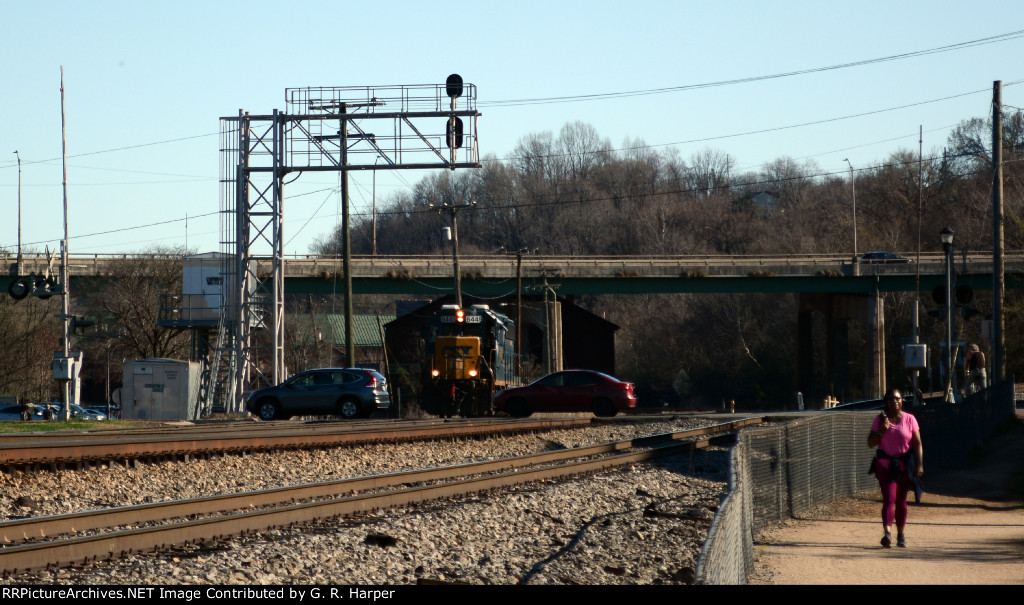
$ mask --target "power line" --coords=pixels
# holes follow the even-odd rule
[[[639,145],[619,148],[607,148],[586,152],[591,155],[617,151],[632,151],[713,141],[781,131],[834,122],[899,110],[935,103],[977,94],[991,92],[989,88],[958,93],[939,98],[911,103],[897,106],[818,120],[756,130],[664,143]],[[565,157],[570,154],[562,153],[532,156],[539,158],[550,158]],[[481,162],[506,161],[516,158],[514,156],[492,160],[485,159]]]
[[[624,201],[671,195],[686,195],[698,192],[748,188],[763,185],[776,185],[781,183],[804,180],[810,180],[845,175],[847,169],[813,174],[798,175],[793,177],[766,179],[758,181],[732,182],[722,185],[698,189],[693,188],[656,191],[631,195],[619,195],[571,201],[572,204],[595,203],[613,201]],[[563,198],[513,204],[493,205],[489,206],[481,204],[480,209],[508,210],[556,205],[567,203]],[[81,239],[114,233],[141,229],[181,222],[187,219],[179,218],[160,222],[74,236],[69,239]],[[406,210],[377,210],[377,216],[435,214],[436,210],[428,208],[415,208]],[[335,187],[297,195],[295,197],[328,191],[329,193],[315,212],[306,219],[300,231],[310,223],[329,198],[339,192]],[[857,168],[854,172],[866,172],[895,167],[906,162],[900,162]],[[962,157],[972,157],[973,153],[946,155],[946,160]],[[189,217],[188,219],[196,219],[220,214],[220,212],[212,212]],[[364,212],[353,212],[352,216],[369,217],[372,213]],[[950,175],[951,178],[969,177],[969,173]],[[26,246],[46,244],[48,241],[29,242]],[[932,156],[925,159],[930,162],[939,160],[942,156]],[[1004,163],[1016,163],[1022,160],[1008,160]]]
[[[845,175],[848,171],[844,169],[813,174],[806,174],[783,178],[773,178],[754,181],[732,182],[710,187],[677,189],[647,192],[630,195],[618,195],[567,201],[563,198],[510,204],[490,205],[482,203],[478,206],[480,210],[506,210],[548,206],[570,203],[575,204],[586,204],[613,201],[622,201],[672,195],[685,195],[708,191],[718,191],[747,188],[765,185],[771,185],[794,181],[811,180]],[[433,213],[433,209],[423,207],[403,210],[378,210],[377,215],[413,215]],[[895,162],[855,169],[855,172],[868,172],[901,166],[907,162]],[[955,159],[961,157],[973,157],[972,153],[947,155],[945,159]],[[935,155],[924,159],[930,162],[937,161],[943,157]],[[953,178],[969,176],[969,174],[949,175]],[[368,216],[368,213],[353,213],[353,216]]]
[[[69,155],[68,158],[77,158],[129,150],[190,140],[219,135],[220,133],[210,133],[159,141],[144,143],[121,147]],[[61,157],[24,162],[25,165],[40,164],[61,160]]]
[[[766,75],[679,86],[651,89],[566,96],[505,100],[479,103],[480,107],[501,107],[576,102],[654,95],[725,86],[824,72],[912,58],[1011,40],[1024,37],[1024,29],[1004,34],[928,49],[853,62]]]
[[[782,131],[846,120],[926,105],[977,94],[990,92],[989,87],[950,95],[943,97],[896,106],[830,118],[768,128],[665,143],[659,143],[617,148],[607,148],[586,153],[593,154],[621,151],[632,151],[707,142]],[[210,136],[217,133],[212,133],[111,149],[79,154],[71,157],[80,157],[177,142]],[[484,158],[481,163],[508,161],[516,156],[493,159]],[[540,158],[555,158],[570,155],[565,153],[558,153],[536,156]],[[1005,36],[1024,37],[1024,31],[993,37],[1000,38]],[[1024,80],[1016,80],[1004,84],[1004,88],[1024,82]],[[51,159],[26,162],[24,164],[35,164],[55,161]],[[217,177],[196,177],[197,179],[208,180]],[[411,190],[412,186],[403,178],[401,179]],[[874,61],[891,60],[891,58],[872,60]],[[150,184],[148,183],[121,183],[125,184]],[[7,168],[17,165],[12,163]]]
[[[218,211],[175,219],[171,219],[164,221],[115,229],[87,234],[69,236],[68,239],[76,239],[76,240],[110,234],[172,224],[189,220],[216,215],[221,213]],[[30,242],[22,245],[28,246],[46,244],[53,240],[42,240],[35,242]],[[7,247],[0,244],[0,249]]]

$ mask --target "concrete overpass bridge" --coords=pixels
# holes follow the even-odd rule
[[[617,256],[599,257],[464,255],[459,257],[463,293],[483,299],[515,294],[521,282],[524,294],[538,293],[546,286],[557,286],[558,295],[666,293],[767,293],[798,295],[798,388],[806,394],[814,391],[814,315],[824,316],[826,382],[834,395],[849,390],[849,332],[851,321],[870,325],[869,356],[872,367],[865,378],[864,392],[870,397],[880,397],[885,389],[884,293],[921,291],[923,300],[930,300],[932,289],[944,286],[945,258],[941,252],[907,256],[917,262],[866,265],[844,255]],[[447,255],[357,256],[352,258],[353,288],[356,294],[441,295],[453,292],[452,259]],[[284,262],[285,291],[290,294],[338,294],[344,291],[341,257],[285,257]],[[100,279],[115,272],[115,264],[150,259],[149,255],[73,255],[68,262],[73,294],[82,279]],[[956,284],[984,291],[992,288],[992,253],[977,253],[955,256]],[[1006,289],[1024,289],[1024,250],[1005,254]],[[21,274],[44,275],[49,261],[41,255],[26,255]],[[14,257],[0,257],[8,266],[7,275],[0,276],[0,287],[6,288],[17,274]],[[270,260],[259,263],[259,275],[270,275]]]
[[[518,276],[526,287],[558,283],[558,294],[713,293],[823,293],[868,294],[899,291],[930,290],[944,283],[944,256],[940,253],[921,254],[919,262],[896,264],[855,264],[848,255],[612,256],[603,257],[523,256],[520,263],[514,255],[464,255],[459,258],[464,293],[488,298],[515,292]],[[352,260],[353,287],[356,294],[441,294],[453,291],[452,257],[439,255],[409,256],[355,256]],[[284,257],[286,292],[296,294],[336,292],[343,278],[341,257]],[[108,255],[72,255],[68,264],[72,287],[83,278],[100,278],[113,274],[118,263],[151,259],[152,255]],[[980,290],[991,288],[992,255],[978,253],[955,258],[958,284],[966,283]],[[1023,288],[1024,250],[1007,253],[1005,269],[1008,288]],[[49,263],[44,255],[24,255],[22,274],[44,275]],[[9,269],[0,278],[0,286],[6,289],[17,273],[14,256],[0,256],[0,260]],[[260,262],[260,274],[270,274],[270,262]],[[51,269],[56,276],[57,263]]]
[[[546,282],[559,285],[558,294],[715,293],[845,293],[872,294],[877,292],[914,291],[918,286],[927,291],[944,283],[945,262],[942,253],[922,255],[919,263],[891,264],[856,264],[847,256],[830,255],[750,256],[644,256],[594,257],[524,256],[520,265],[514,256],[459,256],[464,293],[488,298],[514,292],[518,276],[526,286],[538,286]],[[374,257],[358,256],[352,258],[353,286],[356,293],[435,294],[453,290],[452,259],[445,256]],[[330,293],[333,280],[342,278],[340,258],[288,258],[285,263],[285,276],[288,292]],[[977,289],[991,288],[991,255],[975,254],[955,259],[959,283],[969,280]],[[1008,283],[1024,269],[1024,252],[1007,257],[1006,268]],[[1024,287],[1015,281],[1013,287]]]

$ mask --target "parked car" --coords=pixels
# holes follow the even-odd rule
[[[115,405],[109,406],[109,415],[107,406],[99,405],[101,406],[92,406],[85,408],[88,412],[102,415],[111,418],[120,418],[120,406]]]
[[[299,373],[279,385],[255,390],[246,397],[246,409],[264,421],[300,416],[339,415],[348,419],[368,416],[378,410],[388,409],[391,405],[385,377],[374,370],[355,368],[321,368]]]
[[[637,399],[634,393],[634,385],[600,372],[585,370],[567,370],[547,375],[526,386],[505,389],[494,398],[494,408],[516,417],[525,417],[535,412],[592,412],[597,416],[613,416],[622,411],[636,407]]]
[[[77,404],[71,404],[71,419],[98,420],[107,420],[106,412],[101,412],[88,410]],[[64,418],[63,403],[48,404],[53,413],[53,419],[60,420]]]
[[[44,420],[52,420],[58,418],[57,414],[62,410],[62,402],[58,401],[54,402],[37,402],[33,404],[39,412]]]
[[[0,421],[18,421],[22,420],[22,404],[16,405],[8,405],[0,407]],[[42,407],[34,406],[31,418],[31,420],[38,421],[44,420]]]
[[[913,263],[914,261],[907,257],[901,256],[892,252],[884,251],[873,251],[862,254],[860,262],[864,264],[900,264]]]

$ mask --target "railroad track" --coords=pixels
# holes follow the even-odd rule
[[[743,426],[760,422],[759,417],[707,427],[505,459],[453,466],[307,484],[259,491],[115,508],[63,515],[0,522],[0,537],[6,546],[0,549],[0,568],[5,576],[36,569],[113,558],[126,554],[218,539],[278,527],[309,523],[326,518],[350,516],[374,510],[472,494],[530,482],[589,473],[707,446],[715,436],[729,435]],[[90,535],[58,539],[51,538],[99,530]],[[153,524],[131,529],[110,529],[141,524]]]
[[[228,453],[331,447],[370,443],[468,437],[495,434],[508,434],[585,426],[591,423],[590,418],[538,419],[519,420],[499,419],[478,419],[451,421],[421,421],[345,423],[233,423],[226,428],[191,427],[173,430],[135,429],[112,431],[8,434],[0,438],[0,468],[23,467],[33,470],[57,470],[67,464],[81,465],[100,462],[115,461],[130,464],[142,460],[157,460],[169,457],[183,458]]]

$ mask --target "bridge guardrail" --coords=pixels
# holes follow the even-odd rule
[[[807,275],[835,271],[843,275],[923,272],[935,273],[945,269],[943,253],[929,253],[920,255],[920,263],[896,264],[872,264],[854,263],[851,255],[703,255],[681,256],[526,256],[522,258],[521,270],[524,277],[552,276],[569,277],[707,277],[718,275],[742,275],[759,273],[765,275]],[[390,256],[357,255],[352,258],[353,276],[359,278],[391,278],[396,279],[449,277],[452,269],[451,257],[443,255]],[[459,258],[460,268],[466,278],[485,277],[509,278],[517,275],[517,260],[514,256],[464,255]],[[306,255],[284,257],[285,277],[335,277],[341,274],[342,258]],[[71,276],[96,276],[108,274],[113,263],[131,259],[180,258],[158,255],[108,254],[72,255],[69,260]],[[976,253],[957,257],[957,269],[972,272],[988,272],[991,265],[991,254]],[[44,254],[23,254],[23,274],[40,274],[46,271],[50,259]],[[1013,251],[1005,255],[1007,271],[1024,270],[1024,251]],[[16,257],[0,254],[0,262],[7,262],[9,275],[16,274]],[[269,273],[269,259],[265,270],[261,261],[260,273]]]

